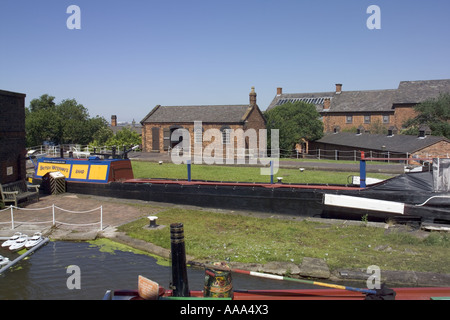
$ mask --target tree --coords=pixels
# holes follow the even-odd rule
[[[58,114],[56,105],[54,102],[55,97],[45,94],[38,99],[34,99],[30,102],[30,106],[25,111],[26,118],[25,122],[26,128],[26,132],[27,146],[33,146],[40,145],[45,141],[57,142],[61,134],[61,120]]]
[[[443,136],[450,138],[450,93],[439,94],[438,98],[427,100],[415,106],[414,109],[417,113],[417,116],[405,122],[403,126],[407,128],[403,133],[406,134],[418,134],[420,127],[426,125],[431,129],[432,135],[439,136]]]
[[[114,136],[114,135],[113,131],[109,128],[108,124],[104,118],[100,117],[98,117],[91,119],[89,123],[90,127],[90,131],[93,132],[92,138],[90,144],[94,146],[104,146],[109,139]]]
[[[320,119],[320,115],[317,111],[315,105],[302,102],[296,102],[294,103],[287,103],[276,107],[264,113],[267,121],[267,129],[279,129],[279,146],[282,153],[287,151],[289,154],[302,139],[309,141],[320,139],[323,135],[323,124]]]
[[[126,127],[124,127],[114,135],[106,142],[106,146],[114,146],[118,147],[127,146],[131,146],[140,145],[142,140],[141,139],[140,135],[134,131],[130,128]]]
[[[75,99],[68,99],[64,100],[59,104],[54,103],[54,97],[44,93],[39,99],[34,99],[30,102],[30,106],[26,110],[26,123],[27,145],[30,146],[40,145],[45,141],[57,144],[87,144],[92,141],[95,133],[99,130],[108,126],[107,120],[100,117],[90,118],[88,111],[83,105],[78,103]]]

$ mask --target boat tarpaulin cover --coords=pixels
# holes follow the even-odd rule
[[[433,159],[433,174],[434,192],[450,192],[450,159],[437,159]]]
[[[395,191],[406,191],[404,190],[413,191],[423,191],[432,192],[434,191],[433,182],[433,174],[430,172],[419,172],[413,173],[403,174],[378,184],[371,187],[372,190]]]

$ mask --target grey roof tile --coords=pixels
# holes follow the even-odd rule
[[[315,142],[327,144],[351,147],[357,149],[366,149],[404,153],[412,153],[432,145],[443,140],[450,141],[444,137],[432,136],[427,136],[424,138],[419,138],[418,136],[408,135],[396,135],[390,136],[379,134],[359,134],[344,132],[339,133],[326,134],[324,137]]]
[[[414,103],[419,103],[423,102],[428,99],[438,97],[440,93],[450,93],[450,79],[440,80],[416,81],[401,81],[393,102],[397,104]]]
[[[201,121],[204,123],[239,123],[244,121],[244,119],[248,112],[252,107],[249,105],[212,105],[190,106],[163,106],[157,105],[141,122],[142,124],[150,122],[153,123],[184,123],[188,122]]]
[[[344,113],[349,112],[394,112],[394,104],[414,103],[412,104],[420,103],[428,99],[438,97],[440,93],[450,93],[450,79],[442,80],[408,81],[402,81],[397,89],[375,90],[351,91],[343,91],[339,94],[332,92],[304,93],[286,93],[275,96],[267,110],[271,109],[286,102],[294,102],[298,100],[306,101],[310,100],[316,107],[317,111],[323,112],[323,97],[331,98],[330,108],[325,111],[330,112]]]

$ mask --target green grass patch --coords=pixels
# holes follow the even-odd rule
[[[187,254],[199,260],[219,261],[226,260],[249,263],[265,263],[273,261],[289,261],[299,264],[306,257],[325,259],[331,269],[344,268],[366,268],[371,265],[376,265],[385,270],[411,270],[416,271],[450,273],[450,237],[446,234],[433,234],[424,240],[402,233],[385,234],[385,229],[365,226],[351,226],[342,224],[332,225],[307,221],[298,221],[290,219],[262,218],[241,215],[175,208],[171,208],[159,214],[158,224],[168,226],[160,230],[149,230],[144,228],[148,223],[148,219],[144,218],[122,226],[118,229],[133,237],[147,241],[168,249],[170,248],[170,223],[180,222],[184,224]]]
[[[222,166],[214,165],[191,165],[191,179],[196,180],[221,181],[236,182],[257,182],[270,183],[270,176],[261,175],[259,167]],[[276,177],[283,177],[283,183],[323,184],[339,184],[344,185],[348,183],[348,177],[352,175],[359,176],[359,172],[339,172],[329,171],[307,170],[301,172],[297,169],[280,168],[274,179],[276,182]],[[135,178],[155,178],[178,179],[187,179],[187,165],[178,165],[171,163],[164,163],[160,165],[154,162],[150,162],[132,161],[132,166]],[[392,176],[374,173],[369,173],[368,177],[383,179],[389,178]]]

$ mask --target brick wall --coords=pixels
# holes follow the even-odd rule
[[[142,139],[143,148],[144,152],[167,152],[167,147],[168,145],[172,146],[174,144],[170,142],[170,131],[175,129],[177,126],[188,130],[190,135],[191,149],[192,154],[194,154],[194,141],[195,137],[194,128],[194,123],[144,123]],[[264,118],[257,108],[253,108],[247,117],[247,121],[242,123],[232,123],[228,124],[220,123],[202,123],[203,134],[207,130],[212,129],[221,130],[226,127],[238,133],[244,133],[248,129],[254,129],[258,139],[259,129],[265,129],[265,122]],[[248,147],[248,139],[241,138],[241,135],[236,141],[242,141],[244,145],[239,145],[235,142],[234,147],[230,144],[223,144],[223,153],[225,156],[228,148],[244,148]],[[209,141],[202,140],[202,150],[210,145],[215,141],[214,137]],[[237,129],[241,129],[241,131],[236,131]],[[245,145],[245,141],[247,141],[247,145]],[[154,134],[156,138],[154,140]]]
[[[26,167],[25,160],[26,152],[25,129],[25,95],[23,94],[5,91],[0,90],[0,173],[0,183],[5,184],[26,178]]]
[[[386,129],[395,124],[395,117],[393,113],[374,113],[370,114],[354,113],[350,113],[346,114],[342,113],[328,113],[323,116],[324,132],[333,132],[335,127],[339,126],[341,131],[348,131],[362,126],[369,131],[374,125],[381,124],[386,127]],[[365,117],[366,115],[370,115],[370,122],[366,124]],[[384,116],[389,116],[389,122],[383,123],[384,119]],[[351,123],[347,119],[348,115],[352,117]]]
[[[394,110],[392,112],[378,113],[334,113],[322,112],[324,127],[324,132],[333,132],[335,127],[339,126],[341,131],[351,130],[362,126],[368,131],[372,126],[378,123],[383,125],[387,129],[392,126],[396,126],[399,130],[407,120],[413,118],[417,115],[413,108],[414,104],[409,105],[396,105]],[[370,114],[370,123],[365,123],[365,116]],[[384,122],[384,116],[389,116],[389,122]],[[347,121],[347,116],[352,116],[352,122]]]
[[[446,141],[442,141],[433,145],[418,151],[413,154],[413,156],[416,156],[420,158],[432,158],[436,157],[447,158],[450,156],[450,142]]]
[[[413,118],[417,116],[417,113],[413,108],[415,104],[410,104],[406,105],[395,105],[395,124],[399,130],[400,129],[402,128],[404,123],[409,119]]]

